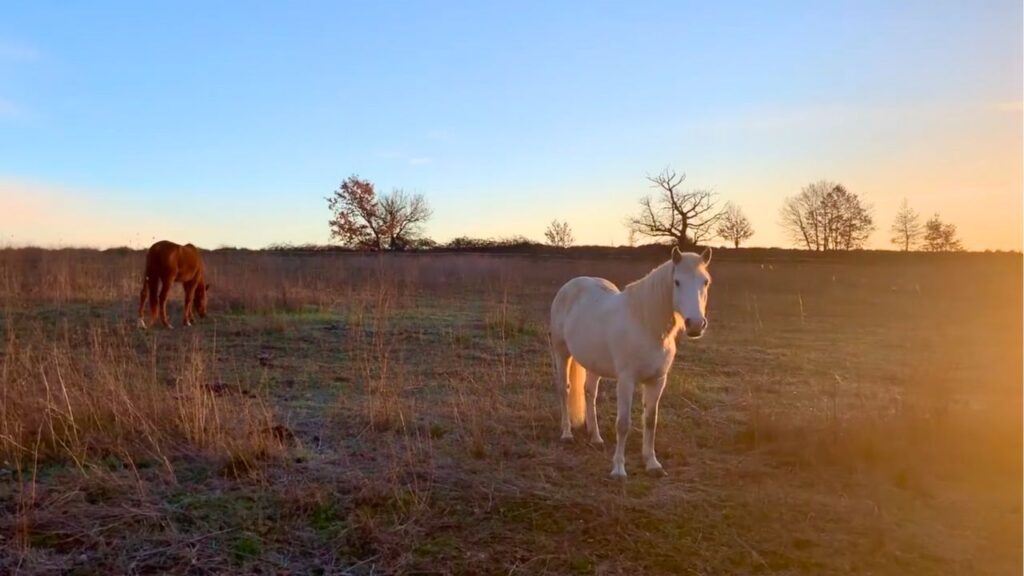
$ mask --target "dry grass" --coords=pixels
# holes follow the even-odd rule
[[[212,253],[209,257],[214,286],[211,318],[193,330],[131,330],[140,253],[0,251],[0,292],[4,338],[0,488],[0,572],[77,573],[691,573],[1019,573],[1021,569],[1021,260],[1014,256],[757,263],[715,260],[710,333],[698,343],[684,343],[664,400],[657,448],[670,477],[659,482],[636,474],[623,484],[608,481],[609,454],[583,444],[560,446],[545,334],[547,306],[561,282],[577,274],[601,275],[621,284],[650,269],[652,262],[560,260],[454,255],[361,256]],[[607,439],[612,434],[614,382],[603,385],[598,414]],[[632,435],[627,453],[628,470],[639,472],[639,434]]]
[[[269,408],[228,385],[220,384],[210,370],[211,359],[217,351],[203,351],[199,335],[194,335],[168,354],[159,350],[156,339],[144,341],[124,326],[83,328],[66,326],[57,334],[8,331],[0,374],[0,459],[22,466],[40,460],[67,460],[83,471],[97,460],[112,457],[133,461],[139,458],[156,460],[170,470],[169,456],[194,450],[242,464],[271,450],[259,431],[273,426]],[[157,369],[159,355],[175,365],[168,373]]]

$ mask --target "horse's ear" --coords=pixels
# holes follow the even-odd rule
[[[677,264],[681,261],[682,257],[682,253],[679,249],[678,246],[674,246],[671,255],[673,263]]]
[[[205,290],[208,291],[210,290],[211,286],[211,284],[207,283],[205,285]]]
[[[709,264],[711,260],[712,256],[712,251],[711,247],[707,247],[701,254],[701,258],[705,265]]]

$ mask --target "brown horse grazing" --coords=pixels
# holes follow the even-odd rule
[[[204,265],[198,249],[190,243],[182,246],[169,241],[159,241],[151,246],[148,251],[140,299],[138,324],[142,329],[146,327],[143,315],[148,292],[151,321],[155,321],[159,307],[162,322],[167,328],[171,328],[167,311],[167,301],[170,288],[176,282],[183,283],[185,300],[183,325],[188,326],[192,324],[193,302],[197,307],[200,318],[205,318],[209,285],[205,283]]]

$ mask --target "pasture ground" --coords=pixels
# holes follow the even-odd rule
[[[1022,272],[1020,255],[972,255],[750,262],[715,259],[707,336],[682,343],[662,404],[656,448],[669,477],[651,480],[641,472],[638,400],[627,453],[627,482],[608,480],[614,433],[614,382],[603,382],[598,410],[606,447],[561,443],[546,338],[546,309],[560,284],[574,275],[599,275],[621,285],[644,274],[655,262],[541,259],[470,255],[294,255],[211,252],[211,316],[191,329],[180,328],[180,289],[173,293],[174,330],[133,328],[143,255],[136,252],[2,250],[0,254],[0,336],[0,573],[509,574],[1020,574],[1022,566],[1021,493]]]

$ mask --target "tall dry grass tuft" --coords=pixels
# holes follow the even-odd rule
[[[266,431],[272,429],[274,417],[262,399],[233,393],[229,388],[216,385],[212,351],[204,350],[199,335],[195,335],[171,355],[176,368],[170,381],[161,378],[156,368],[156,340],[140,341],[140,334],[123,327],[95,326],[79,329],[66,328],[61,336],[52,339],[41,333],[18,333],[8,326],[0,368],[0,459],[24,466],[37,461],[67,461],[85,473],[105,459],[114,458],[133,464],[140,461],[157,463],[171,472],[173,456],[198,455],[218,459],[235,471],[253,469],[258,461],[278,451],[281,445]]]
[[[399,341],[393,320],[400,297],[398,284],[395,279],[384,267],[382,258],[379,267],[372,272],[373,282],[367,289],[350,293],[346,308],[347,331],[346,346],[357,380],[364,384],[365,416],[370,427],[377,430],[388,430],[406,427],[402,410],[402,375],[399,371],[402,363],[394,359],[396,345]]]

